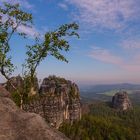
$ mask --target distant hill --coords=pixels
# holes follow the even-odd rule
[[[87,92],[85,91],[91,92],[92,91],[94,93],[101,93],[113,90],[140,90],[140,84],[135,84],[123,83],[121,84],[109,84],[99,85],[95,85],[81,86],[80,88],[81,92]]]
[[[133,104],[135,102],[140,104],[140,85],[138,84],[134,84],[124,83],[122,84],[114,84],[106,85],[108,84],[104,85],[96,85],[84,86],[80,88],[80,90],[82,101],[90,102],[91,101],[95,100],[106,101],[110,101],[113,95],[117,92],[121,90],[122,90],[126,91],[129,95],[129,96],[132,100]]]

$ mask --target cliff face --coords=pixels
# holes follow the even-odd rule
[[[132,109],[132,105],[130,100],[129,99],[127,92],[119,92],[115,94],[112,99],[112,104],[113,108],[120,110],[125,110]]]
[[[49,126],[45,121],[45,120],[38,115],[33,113],[27,113],[19,109],[11,99],[7,98],[8,93],[9,94],[5,89],[1,88],[0,89],[0,140],[69,140],[63,134],[49,127]]]
[[[75,120],[79,120],[81,117],[81,113],[80,96],[78,87],[76,84],[66,80],[62,78],[55,77],[51,76],[53,77],[46,78],[44,79],[40,88],[40,94],[43,94],[47,96],[49,100],[47,104],[46,105],[46,116],[49,122],[56,127],[58,127],[60,126],[62,122],[68,121],[72,123]]]
[[[24,105],[24,110],[31,112],[34,112],[39,114],[46,119],[46,121],[52,125],[53,127],[58,128],[63,122],[67,121],[73,123],[74,120],[79,120],[81,117],[81,108],[79,91],[78,86],[70,81],[65,80],[65,79],[52,76],[48,78],[46,78],[44,79],[41,85],[39,94],[42,96],[41,98],[35,101],[36,100],[34,100],[27,105]]]

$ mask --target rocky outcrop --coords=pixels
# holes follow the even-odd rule
[[[0,97],[10,97],[10,93],[1,85],[0,86]]]
[[[39,89],[38,81],[36,77],[34,80],[34,88],[30,90],[29,94],[27,95],[30,96],[30,92],[34,93],[36,93],[37,98],[34,99],[27,103],[23,105],[23,109],[28,112],[31,112],[36,113],[40,115],[45,118],[47,122],[56,128],[58,128],[63,122],[67,121],[71,123],[75,120],[79,120],[81,117],[81,111],[80,96],[78,86],[70,81],[66,80],[63,78],[53,76],[49,76],[49,77],[44,79]],[[28,83],[28,79],[26,79],[27,81],[25,81],[19,76],[15,77],[12,77],[10,80],[14,86],[18,88],[18,90],[22,93],[23,88],[26,88],[27,83]],[[13,87],[11,86],[9,82],[8,82],[4,85],[6,85],[6,89],[11,93],[15,92],[14,91]],[[23,84],[25,84],[26,82],[26,85]],[[35,92],[34,91],[35,88]]]
[[[7,94],[6,91],[1,90],[1,87],[0,90],[0,140],[69,140],[63,134],[51,128],[45,121],[45,120],[38,115],[33,113],[27,113],[19,109],[11,99],[7,98]]]
[[[39,114],[46,119],[46,121],[56,128],[58,128],[63,122],[67,121],[72,123],[75,120],[79,120],[81,117],[81,108],[79,91],[78,86],[70,81],[65,80],[65,79],[53,76],[51,76],[49,77],[44,79],[42,83],[40,88],[40,92],[39,92],[42,97],[39,100],[30,102],[30,104],[26,105],[24,105],[24,110],[31,112],[34,112]]]
[[[23,83],[24,83],[22,78],[19,74],[18,76],[10,78],[10,82],[17,88],[20,90],[24,89],[23,88]],[[15,90],[8,81],[7,83],[6,81],[5,88],[11,93],[15,92]]]
[[[121,91],[117,93],[113,96],[112,100],[112,104],[113,108],[120,110],[124,110],[123,111],[125,110],[132,109],[132,105],[130,100],[129,99],[127,92]]]
[[[25,87],[28,91],[29,84],[30,85],[28,77],[25,79],[21,79],[23,78],[19,75],[11,78],[10,77],[10,81],[14,86],[15,87],[21,92],[23,92],[24,89],[25,91]],[[29,97],[30,96],[37,94],[38,94],[39,88],[38,80],[35,76],[34,80],[34,84],[33,82],[34,87],[31,89]],[[12,85],[8,82],[5,84],[5,88],[11,93],[15,92],[15,90]]]

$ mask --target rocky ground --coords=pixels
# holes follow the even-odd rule
[[[56,130],[51,128],[44,120],[43,118],[36,114],[32,113],[27,113],[19,109],[15,104],[10,98],[7,98],[9,95],[7,91],[3,88],[0,85],[0,140],[69,140],[64,135]]]

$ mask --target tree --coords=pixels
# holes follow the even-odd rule
[[[46,33],[43,41],[36,40],[36,41],[35,45],[31,46],[27,46],[27,50],[26,55],[27,53],[27,58],[24,65],[26,69],[26,73],[31,76],[31,83],[33,83],[34,78],[36,73],[35,73],[37,68],[42,61],[48,56],[50,55],[61,61],[68,62],[68,61],[65,57],[61,52],[64,51],[69,51],[70,46],[68,41],[65,38],[69,36],[75,36],[79,37],[79,35],[75,32],[78,28],[78,25],[75,23],[71,23],[73,24],[67,24],[63,25],[58,29],[54,31]],[[34,86],[32,85],[31,85],[32,87]]]
[[[30,85],[30,90],[29,90],[31,93],[34,87],[34,79],[36,75],[36,70],[39,65],[44,59],[50,55],[61,61],[68,62],[68,61],[62,53],[64,51],[69,51],[70,45],[66,38],[66,37],[77,36],[79,39],[79,35],[75,32],[77,31],[79,27],[76,23],[71,23],[73,24],[64,24],[54,31],[45,33],[44,39],[36,38],[35,41],[34,45],[30,46],[31,45],[27,45],[27,53],[26,51],[27,58],[25,59],[25,63],[22,65],[24,69],[24,72],[23,79],[30,79],[24,81],[28,81],[28,85]],[[9,42],[12,38],[14,34],[18,34],[20,36],[27,37],[26,33],[21,32],[17,29],[21,26],[26,26],[24,27],[32,26],[32,15],[21,10],[20,5],[18,4],[14,5],[5,3],[4,7],[0,7],[0,15],[1,13],[0,22],[0,72],[8,81],[15,90],[20,96],[21,103],[20,105],[22,109],[23,99],[23,93],[20,92],[10,81],[10,77],[15,67],[13,63],[12,65],[11,59],[12,58],[7,55],[10,51],[10,46]]]
[[[21,26],[30,26],[32,23],[32,15],[22,11],[20,8],[19,4],[13,5],[5,3],[4,2],[4,7],[0,7],[0,41],[0,71],[3,76],[8,80],[9,80],[9,76],[11,75],[14,70],[14,66],[11,61],[11,57],[8,57],[8,54],[10,50],[10,46],[9,43],[14,33],[18,33],[18,35],[23,36],[24,36],[25,38],[26,34],[22,32],[17,32],[18,28]]]
[[[22,103],[22,96],[23,96],[15,86],[10,81],[10,77],[15,68],[14,64],[11,61],[11,57],[8,55],[10,51],[10,45],[9,43],[15,33],[16,33],[20,36],[26,37],[26,34],[22,32],[19,32],[18,29],[21,26],[26,26],[24,27],[31,26],[32,24],[32,15],[21,10],[19,4],[12,5],[7,3],[4,3],[4,5],[0,7],[0,42],[0,72],[6,79],[15,90],[20,96],[21,100],[21,105]]]

